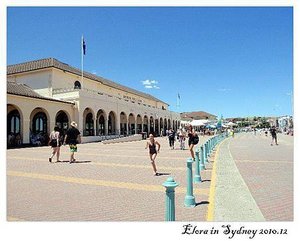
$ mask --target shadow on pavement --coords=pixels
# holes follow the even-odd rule
[[[72,164],[77,163],[89,163],[92,161],[76,161],[72,162]],[[68,160],[64,160],[62,161],[58,161],[54,163],[69,163],[69,161]]]
[[[74,163],[90,163],[92,161],[73,161],[75,162],[71,162]]]
[[[170,175],[170,173],[157,173],[156,177],[157,176]]]
[[[196,203],[196,206],[202,205],[206,205],[210,203],[207,201],[200,201],[202,202]]]

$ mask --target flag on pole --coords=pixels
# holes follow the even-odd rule
[[[83,90],[83,76],[84,60],[84,56],[86,53],[86,46],[85,41],[83,36],[82,34],[81,45],[81,85]]]
[[[177,99],[177,107],[181,106],[180,105],[180,94],[178,92]]]
[[[82,47],[83,55],[86,55],[86,44],[84,39],[82,36]]]

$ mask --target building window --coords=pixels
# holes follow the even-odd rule
[[[36,114],[33,119],[33,124],[32,129],[33,133],[43,133],[43,134],[47,133],[47,118],[45,114],[46,113],[40,112]]]
[[[30,138],[31,144],[40,146],[41,145],[47,145],[48,141],[47,126],[47,117],[45,113],[43,112],[39,112],[33,117],[32,124],[31,136]]]
[[[75,81],[74,85],[74,89],[81,89],[81,83],[79,81]]]
[[[67,114],[63,111],[60,111],[57,115],[56,120],[56,126],[58,126],[60,130],[61,134],[61,135],[65,135],[66,132],[69,127],[69,122]]]
[[[103,115],[101,115],[99,119],[99,135],[105,135],[105,120]]]
[[[20,130],[21,132],[20,121],[20,115],[18,111],[17,110],[13,110],[8,114],[7,121],[7,141],[8,147],[20,146],[22,142],[21,135]]]
[[[93,117],[92,113],[88,113],[86,116],[85,131],[87,136],[93,136],[94,134],[94,128]]]
[[[8,116],[7,127],[8,133],[10,133],[10,132],[14,134],[16,134],[20,133],[20,115],[18,111],[17,110],[13,110],[15,111],[10,112]]]

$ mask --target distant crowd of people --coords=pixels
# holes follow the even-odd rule
[[[72,121],[69,129],[62,134],[61,130],[56,126],[55,126],[53,131],[50,133],[49,137],[34,135],[36,136],[31,136],[31,141],[33,144],[40,145],[46,140],[48,140],[48,145],[51,146],[52,150],[51,154],[48,159],[51,164],[55,155],[56,155],[56,161],[60,163],[60,149],[62,145],[68,145],[70,153],[69,163],[75,162],[75,156],[74,156],[77,151],[77,144],[81,143],[81,134],[77,127],[77,122]],[[170,149],[175,149],[175,141],[178,140],[180,150],[185,150],[186,140],[188,140],[188,147],[192,159],[195,160],[195,155],[193,150],[194,146],[198,144],[199,140],[199,135],[195,131],[192,125],[188,125],[187,129],[183,128],[179,128],[177,132],[172,129],[172,128],[166,131],[166,136],[169,141],[169,145]],[[149,149],[149,154],[150,160],[153,170],[154,175],[157,176],[160,174],[157,171],[155,160],[161,148],[160,143],[155,139],[153,134],[149,134],[149,141],[147,141],[145,149]],[[267,137],[269,132],[271,136],[271,145],[278,145],[277,138],[277,133],[278,131],[274,125],[269,129],[259,129],[260,134],[264,133]],[[20,135],[13,135],[13,133],[9,133],[8,138],[8,145],[21,145],[21,139]],[[234,137],[235,129],[227,129],[227,135]],[[253,130],[255,135],[257,130],[254,128]]]
[[[190,153],[193,160],[195,160],[195,156],[193,148],[199,141],[199,137],[198,135],[193,128],[192,125],[189,125],[187,130],[180,128],[176,133],[172,128],[166,131],[166,135],[169,141],[169,143],[170,149],[174,149],[176,136],[177,136],[177,139],[180,143],[180,149],[183,150],[185,149],[185,141],[187,137],[188,139],[188,144]],[[149,148],[149,151],[150,161],[153,168],[154,175],[157,176],[159,175],[155,162],[156,157],[159,152],[161,146],[159,142],[155,140],[153,134],[149,134],[149,141],[147,141],[145,149]],[[161,133],[161,138],[162,136],[162,131]]]
[[[22,141],[21,141],[22,139],[20,133],[14,133],[10,132],[8,135],[7,140],[7,146],[10,147],[18,147],[22,145]]]

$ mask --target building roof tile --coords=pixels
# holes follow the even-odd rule
[[[59,100],[52,98],[43,96],[39,94],[32,89],[28,86],[24,84],[21,83],[7,82],[7,93],[10,94],[22,96],[28,97],[41,99],[53,101],[66,103],[70,104],[74,104],[73,103],[65,101]]]

